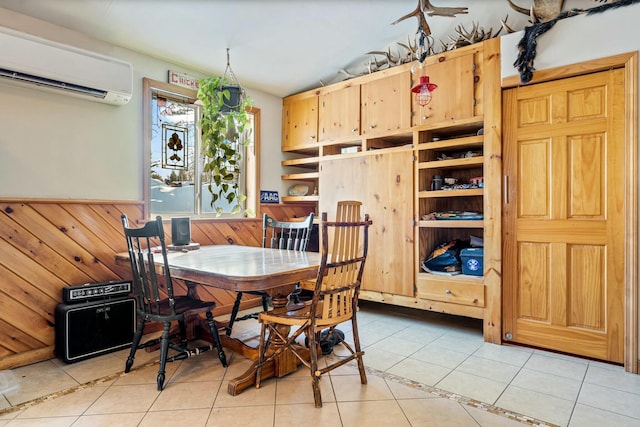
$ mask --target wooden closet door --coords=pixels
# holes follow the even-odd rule
[[[414,297],[413,239],[413,152],[410,148],[383,152],[381,150],[359,155],[334,158],[321,162],[319,186],[322,190],[319,197],[319,212],[328,212],[329,219],[335,216],[337,202],[341,200],[356,200],[364,203],[360,212],[369,214],[373,223],[369,230],[369,244],[362,285],[364,290]]]
[[[503,277],[504,340],[511,341],[616,362],[624,360],[624,106],[624,73],[619,69],[507,90],[504,94],[504,165],[505,181]]]

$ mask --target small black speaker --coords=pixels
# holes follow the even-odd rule
[[[179,246],[188,245],[191,241],[191,226],[190,217],[175,217],[171,219],[172,241],[172,246]]]
[[[136,324],[136,309],[135,298],[125,297],[75,304],[57,304],[55,311],[55,354],[68,363],[79,361],[131,346]]]

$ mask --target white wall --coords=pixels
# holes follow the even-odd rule
[[[635,52],[640,48],[640,27],[636,25],[640,19],[640,4],[632,5],[609,10],[601,14],[577,16],[559,21],[554,27],[538,39],[537,53],[534,64],[536,70],[540,70],[573,64],[624,53]],[[520,74],[513,66],[517,56],[517,46],[524,33],[520,32],[501,37],[501,60],[502,78]],[[640,343],[640,326],[638,341]],[[638,305],[640,307],[640,294]]]
[[[0,8],[0,26],[6,27],[130,62],[133,66],[133,98],[126,106],[111,106],[29,88],[0,83],[0,197],[89,199],[106,200],[141,200],[146,171],[142,170],[143,161],[142,104],[142,78],[146,77],[167,82],[168,70],[183,72],[201,78],[202,73],[89,38],[83,35],[33,18]],[[261,188],[278,191],[286,195],[286,186],[281,179],[281,121],[282,99],[248,87],[247,92],[254,100],[254,105],[261,109]]]

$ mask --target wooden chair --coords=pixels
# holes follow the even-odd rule
[[[263,215],[262,242],[262,246],[266,248],[273,248],[300,251],[306,251],[315,215],[314,212],[298,221],[279,221],[266,214]],[[226,334],[230,336],[233,325],[236,321],[252,318],[257,318],[258,313],[252,313],[239,318],[237,316],[240,306],[243,293],[238,291],[226,330]],[[261,296],[263,311],[269,310],[269,294],[263,291],[247,291],[248,294]],[[299,287],[290,296],[295,299],[299,293]]]
[[[292,306],[261,313],[258,317],[261,327],[258,364],[256,376],[256,387],[260,387],[262,366],[285,350],[290,351],[310,370],[315,403],[315,407],[321,407],[322,403],[319,380],[323,374],[356,359],[362,385],[367,383],[357,325],[357,305],[363,271],[368,248],[368,227],[372,224],[367,213],[361,221],[360,212],[360,202],[338,202],[338,214],[335,222],[328,222],[326,212],[322,214],[321,228],[322,232],[322,256],[312,299],[304,303],[303,307]],[[321,331],[328,329],[324,335],[328,338],[333,335],[336,340],[344,345],[350,353],[345,357],[340,357],[332,363],[328,360],[325,368],[318,367]],[[340,334],[333,332],[340,323],[351,320],[353,336],[353,347],[344,340]],[[299,345],[295,340],[303,334],[309,337],[309,351]],[[292,335],[287,336],[292,325],[298,327]]]
[[[137,325],[130,352],[126,362],[125,372],[129,372],[134,362],[136,349],[160,344],[160,363],[157,379],[157,388],[160,392],[164,387],[166,362],[183,359],[212,349],[211,345],[188,349],[185,320],[189,317],[205,313],[209,328],[222,365],[227,366],[226,356],[221,345],[217,327],[212,314],[216,303],[201,301],[193,290],[187,295],[175,295],[171,276],[168,265],[166,244],[161,216],[139,228],[130,228],[127,216],[123,213],[121,217],[127,243],[137,307]],[[154,339],[140,345],[140,342],[147,322],[156,322],[163,323],[163,331],[160,339]],[[177,334],[171,335],[170,330],[173,322],[178,322],[180,342],[173,342]],[[155,264],[155,257],[161,257],[163,266],[163,275],[159,279]],[[168,359],[168,348],[175,349],[179,353]]]

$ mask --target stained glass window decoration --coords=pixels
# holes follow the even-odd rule
[[[186,170],[188,163],[188,128],[163,123],[162,126],[163,139],[162,168],[182,170]]]

